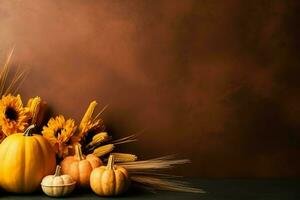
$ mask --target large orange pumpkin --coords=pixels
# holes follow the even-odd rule
[[[35,125],[31,125],[24,133],[19,133],[13,134],[9,136],[1,143],[0,148],[0,184],[2,188],[9,192],[20,193],[30,193],[36,190],[40,187],[40,183],[44,176],[54,173],[56,165],[56,160],[55,153],[50,145],[46,139],[40,135],[32,134],[32,131]]]
[[[67,174],[71,176],[77,183],[77,186],[84,187],[86,188],[90,186],[90,175],[93,169],[102,165],[103,165],[102,161],[96,156],[92,154],[90,154],[86,156],[82,154],[81,148],[79,144],[75,146],[75,155],[66,157],[61,163],[62,171],[63,174]]]

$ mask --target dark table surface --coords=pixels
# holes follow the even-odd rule
[[[170,199],[174,200],[181,199],[191,199],[214,200],[286,200],[300,200],[300,179],[190,179],[189,181],[195,186],[203,189],[208,193],[204,194],[178,193],[179,192],[160,192],[154,193],[135,191],[131,191],[126,195],[121,197],[107,198],[101,198],[88,191],[82,192],[78,192],[67,198],[62,199],[120,199],[124,200],[131,199],[149,200],[152,199]],[[0,198],[3,199],[54,199],[39,193],[31,195],[21,196],[9,194],[1,192]]]

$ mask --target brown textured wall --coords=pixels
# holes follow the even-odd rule
[[[222,1],[191,0],[131,1],[74,0],[70,1],[52,0],[30,0],[26,1],[8,0],[0,0],[0,56],[2,61],[11,46],[16,45],[14,63],[32,69],[20,92],[26,97],[39,95],[48,101],[56,112],[79,120],[90,99],[97,99],[101,105],[110,104],[109,108],[103,116],[113,134],[120,136],[146,129],[138,143],[124,147],[125,151],[136,151],[140,157],[146,157],[177,153],[179,157],[190,157],[194,163],[175,170],[182,175],[215,177],[234,176],[300,176],[300,123],[299,38],[300,32],[297,23],[299,15],[297,1],[244,1],[240,0]]]

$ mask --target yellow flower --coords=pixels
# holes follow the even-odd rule
[[[72,119],[65,120],[65,118],[61,115],[58,116],[50,119],[48,122],[47,126],[44,126],[43,129],[42,133],[45,138],[49,141],[58,155],[60,157],[64,157],[68,155],[70,150],[72,146],[70,142],[70,138],[72,137],[76,130],[75,121]]]
[[[5,139],[6,135],[1,131],[0,132],[0,143]]]
[[[9,95],[5,96],[4,95],[0,101],[0,125],[3,133],[7,136],[15,133],[22,132],[25,130],[28,125],[28,121],[30,117],[30,114],[27,108],[22,106],[24,105],[23,104],[20,95],[16,96],[13,96],[9,94]]]

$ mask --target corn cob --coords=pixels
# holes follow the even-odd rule
[[[111,135],[110,137],[107,132],[101,132],[93,136],[92,141],[87,145],[87,149],[88,148],[99,145],[110,140],[111,139]]]
[[[47,111],[47,102],[42,100],[39,107],[39,111],[38,115],[36,119],[36,125],[38,126],[42,124],[46,113]]]
[[[116,162],[130,162],[135,161],[137,160],[137,156],[133,154],[123,153],[112,153],[109,155],[114,155],[115,161]]]
[[[33,98],[30,102],[29,100],[30,105],[29,109],[31,114],[32,114],[32,118],[31,123],[34,124],[36,123],[38,115],[40,110],[41,99],[40,97],[37,97]]]
[[[90,122],[94,111],[96,106],[97,106],[97,102],[96,101],[92,101],[89,106],[84,116],[81,121],[80,125],[79,126],[79,133],[83,132],[82,131],[88,123],[89,122]]]
[[[108,145],[104,145],[97,148],[93,151],[93,154],[99,157],[100,157],[111,152],[112,150],[113,152],[114,146],[113,144],[106,144]]]

